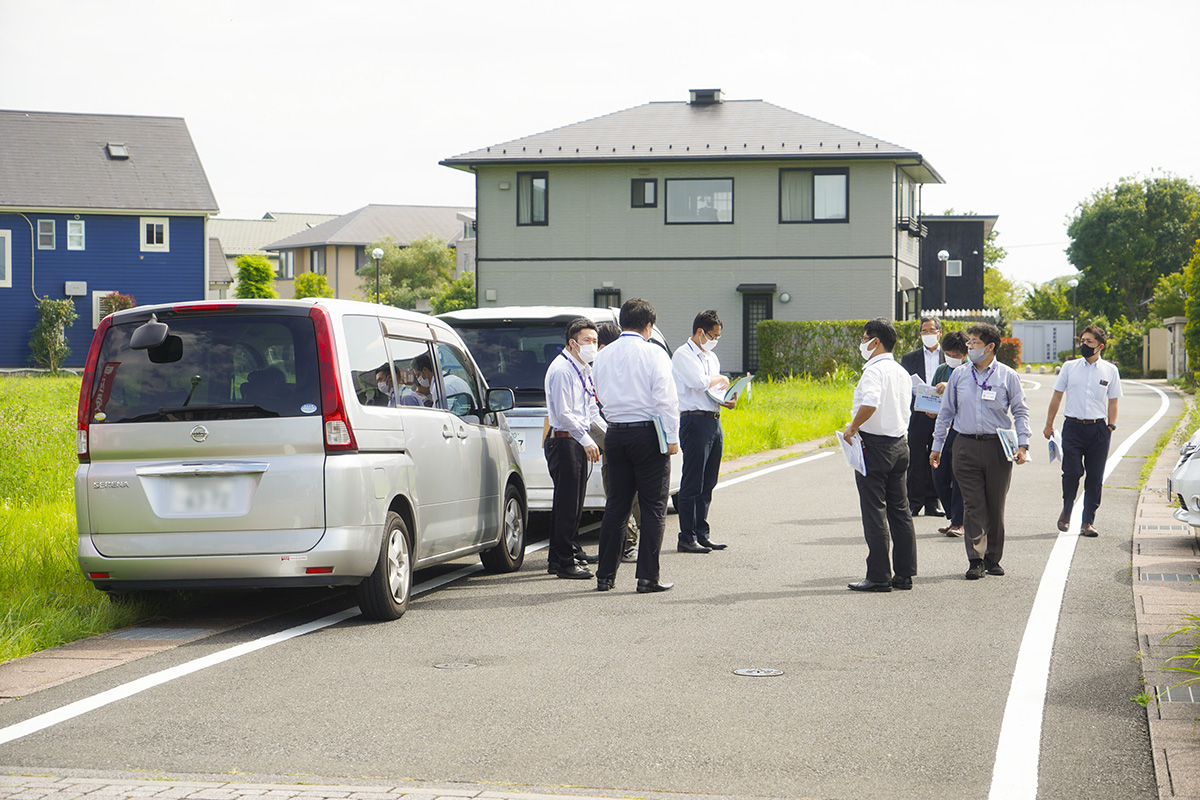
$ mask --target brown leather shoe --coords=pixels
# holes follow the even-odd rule
[[[1080,530],[1080,535],[1087,537],[1096,537],[1100,534],[1091,523],[1083,523]]]
[[[951,537],[964,537],[964,530],[963,526],[953,526],[946,530],[946,536]]]
[[[1070,515],[1066,511],[1059,516],[1057,523],[1058,530],[1061,532],[1066,532],[1069,527]]]

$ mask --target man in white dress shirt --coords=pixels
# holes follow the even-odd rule
[[[660,581],[659,557],[665,524],[670,475],[669,456],[679,451],[679,419],[677,393],[667,352],[649,340],[657,316],[654,307],[647,301],[637,297],[623,304],[620,313],[621,336],[597,355],[594,371],[597,391],[609,425],[604,438],[609,465],[609,490],[600,535],[597,591],[612,590],[622,554],[623,528],[630,511],[634,493],[638,494],[642,515],[636,571],[638,593],[669,591],[673,584]],[[661,451],[656,422],[661,426],[667,452]]]
[[[887,319],[879,318],[866,322],[859,350],[867,363],[854,392],[852,419],[842,435],[848,442],[861,435],[866,475],[855,472],[865,537],[868,547],[866,579],[847,586],[852,590],[870,592],[890,592],[893,588],[907,590],[912,588],[912,579],[917,570],[915,531],[909,508],[906,481],[910,454],[906,440],[912,395],[910,374],[896,362],[892,353],[897,337],[894,325]],[[891,557],[889,561],[889,536],[891,543]]]
[[[1062,431],[1063,509],[1057,523],[1058,530],[1068,531],[1072,507],[1077,495],[1080,478],[1084,478],[1084,502],[1080,532],[1083,536],[1094,537],[1099,534],[1093,523],[1101,501],[1103,478],[1112,433],[1115,429],[1119,399],[1123,394],[1117,367],[1101,358],[1107,339],[1105,331],[1097,326],[1089,325],[1080,333],[1081,353],[1084,358],[1071,360],[1064,364],[1056,381],[1048,412],[1044,435],[1048,440],[1055,434],[1054,421],[1064,394],[1066,398],[1064,427]]]
[[[723,449],[723,433],[720,423],[720,407],[733,408],[736,401],[717,402],[708,391],[725,392],[730,380],[721,374],[719,360],[713,352],[721,335],[722,324],[717,312],[710,309],[698,313],[693,322],[693,335],[676,350],[672,359],[672,371],[678,392],[680,417],[680,444],[683,454],[682,476],[678,495],[680,528],[677,547],[679,552],[702,553],[725,549],[728,545],[715,543],[710,538],[710,527],[707,519],[713,491],[718,479]]]
[[[549,472],[554,486],[552,505],[552,528],[550,540],[549,567],[559,578],[589,579],[593,573],[576,563],[576,542],[591,463],[599,462],[600,452],[589,431],[595,424],[602,432],[606,426],[598,410],[591,364],[597,353],[597,330],[592,320],[581,317],[569,322],[565,330],[566,346],[548,365],[544,381],[549,425],[544,445]]]

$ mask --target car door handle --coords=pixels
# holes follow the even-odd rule
[[[455,434],[452,427],[449,423],[444,423],[442,430],[442,434],[445,439],[451,439],[455,437]]]
[[[468,432],[464,424],[459,423],[457,430],[457,434],[458,438],[464,440],[468,438]]]

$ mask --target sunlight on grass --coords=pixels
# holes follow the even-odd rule
[[[724,458],[733,458],[831,436],[849,422],[854,387],[857,377],[843,371],[824,378],[794,377],[778,381],[756,379],[752,385],[751,395],[741,400],[737,408],[723,412],[721,420],[725,438]]]

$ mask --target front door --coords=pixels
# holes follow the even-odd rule
[[[773,293],[743,293],[743,360],[742,371],[756,373],[759,368],[757,323],[761,321],[773,319]]]

